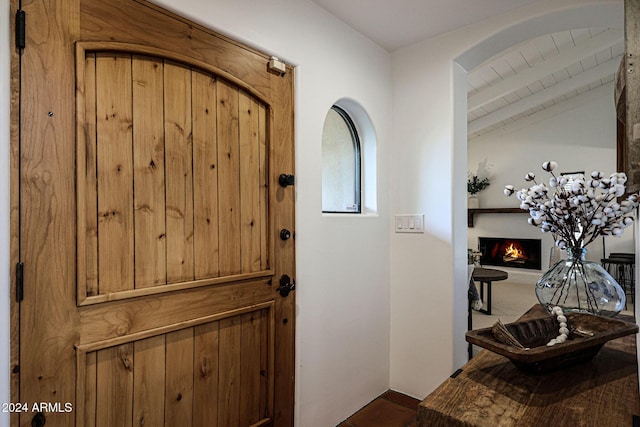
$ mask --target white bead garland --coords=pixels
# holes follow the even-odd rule
[[[567,327],[567,320],[566,316],[564,316],[562,308],[558,306],[552,308],[551,314],[556,316],[556,318],[559,324],[559,335],[555,338],[552,339],[545,345],[550,346],[565,342],[568,339],[569,331]]]

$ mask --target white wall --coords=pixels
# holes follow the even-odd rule
[[[518,207],[520,202],[513,196],[509,198],[503,194],[504,185],[511,184],[519,189],[528,186],[522,177],[529,171],[534,173],[538,182],[547,182],[550,175],[541,169],[542,161],[553,160],[559,164],[558,172],[584,171],[588,174],[597,169],[607,175],[616,171],[616,121],[613,94],[614,88],[612,82],[597,89],[572,98],[549,110],[545,110],[517,123],[469,140],[468,147],[468,170],[475,173],[481,165],[490,169],[491,186],[477,194],[482,207]],[[512,277],[532,284],[548,267],[550,250],[554,245],[552,236],[527,224],[528,212],[524,210],[522,214],[477,214],[474,228],[468,228],[468,248],[477,248],[478,237],[512,237],[542,239],[542,269],[537,271],[517,269],[506,269]],[[607,237],[605,242],[606,252],[634,252],[633,233],[630,229],[621,238]],[[588,246],[588,260],[599,261],[602,257],[602,238]]]
[[[309,1],[263,0],[258,2],[249,0],[185,0],[181,1],[157,0],[158,4],[168,7],[200,23],[276,56],[296,66],[295,97],[296,191],[297,337],[296,426],[334,426],[389,387],[389,303],[390,271],[388,163],[391,126],[390,55]],[[364,216],[323,216],[321,212],[321,133],[325,116],[332,104],[342,98],[348,98],[360,104],[367,112],[374,126],[377,140],[377,195],[366,200],[377,200],[377,211]],[[8,291],[8,243],[7,220],[9,201],[8,188],[8,99],[8,2],[2,2],[0,45],[2,49],[0,57],[0,145],[4,153],[0,158],[0,199],[5,207],[0,213],[0,284],[5,296],[1,301],[0,359],[0,401],[8,402]]]
[[[466,259],[460,256],[460,244],[465,246],[466,222],[460,212],[466,212],[466,192],[462,184],[466,181],[466,163],[460,161],[461,152],[466,152],[466,131],[460,131],[460,109],[465,108],[456,92],[465,85],[465,76],[454,66],[456,61],[467,71],[509,46],[536,36],[565,29],[595,26],[622,26],[623,10],[622,1],[541,0],[530,5],[392,53],[393,109],[393,146],[391,162],[391,213],[425,212],[425,235],[391,235],[391,387],[404,391],[418,397],[424,397],[464,362],[464,319],[466,315],[466,302],[459,297],[466,287]]]

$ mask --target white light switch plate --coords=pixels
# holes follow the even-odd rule
[[[396,233],[424,233],[424,214],[397,214],[394,216],[395,230]]]

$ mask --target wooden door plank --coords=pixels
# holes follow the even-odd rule
[[[238,90],[224,82],[219,81],[217,85],[218,93],[218,160],[219,214],[219,247],[225,249],[220,252],[219,262],[220,274],[225,275],[241,273],[240,218],[240,190],[239,185],[240,177],[238,111]]]
[[[99,289],[101,295],[134,288],[133,259],[133,179],[131,89],[131,56],[106,53],[96,55],[96,85],[97,111],[98,205],[99,221],[98,225]]]
[[[218,215],[218,191],[217,126],[216,120],[217,116],[216,81],[212,76],[199,72],[193,71],[192,76],[193,142],[194,178],[194,246],[195,278],[200,279],[219,276]]]
[[[188,427],[192,425],[193,379],[193,368],[194,332],[193,327],[166,334],[166,361],[165,410],[165,427],[180,426]]]
[[[270,165],[270,175],[273,230],[288,229],[295,235],[295,190],[291,187],[283,188],[277,185],[279,173],[294,173],[293,126],[293,70],[289,68],[284,77],[272,75],[272,96],[279,101],[273,104],[273,109],[269,124],[272,136],[270,147],[272,158]],[[292,426],[294,419],[294,409],[292,404],[295,393],[295,359],[295,290],[285,298],[277,298],[275,310],[275,352],[277,356],[275,380],[275,399],[274,426]],[[295,239],[290,239],[274,249],[274,269],[276,278],[286,274],[295,279]]]
[[[186,67],[171,63],[165,61],[164,70],[164,82],[166,177],[166,212],[167,242],[167,282],[172,283],[188,280],[193,280],[194,274],[193,265],[193,181],[192,158],[193,154],[191,132],[191,71]]]
[[[212,426],[216,425],[218,417],[218,376],[219,330],[219,322],[211,322],[206,324],[198,326],[194,328],[194,391],[193,414],[193,426]]]
[[[164,425],[165,375],[165,335],[161,335],[138,341],[134,343],[134,354],[135,366],[133,378],[134,393],[133,398],[133,426],[160,426]]]
[[[108,348],[97,352],[97,392],[96,427],[132,426],[133,376],[133,344],[125,344],[119,346]]]
[[[10,57],[10,148],[10,212],[9,216],[10,220],[10,252],[9,265],[14,266],[20,262],[20,231],[19,227],[20,209],[20,125],[19,119],[20,115],[20,49],[10,49],[8,53]],[[20,321],[20,305],[16,298],[9,298],[10,312],[10,402],[19,402],[20,374],[19,370],[20,362],[20,347],[19,343],[20,335],[19,325]],[[9,296],[17,295],[17,277],[12,274],[9,279],[10,283]],[[10,16],[15,16],[20,6],[18,0],[11,0],[9,4]],[[19,424],[19,412],[12,412],[10,416],[10,425],[14,426]],[[10,34],[15,34],[15,20],[10,20]]]
[[[263,188],[260,184],[260,151],[259,128],[259,112],[257,102],[244,92],[239,93],[239,126],[240,168],[241,243],[241,272],[248,272],[259,271],[261,266],[260,227],[261,223],[260,212],[260,194]]]
[[[138,334],[168,325],[181,324],[190,320],[252,307],[256,303],[261,305],[273,298],[274,290],[266,278],[253,282],[247,282],[228,285],[197,288],[180,292],[178,299],[175,292],[156,295],[151,298],[146,297],[101,304],[81,312],[80,322],[83,333],[80,344],[85,344],[124,336],[130,334]]]
[[[19,222],[15,225],[20,234],[19,261],[24,262],[24,298],[19,307],[20,379],[19,402],[69,402],[76,406],[75,394],[76,352],[73,346],[80,339],[77,327],[78,316],[75,311],[76,293],[76,246],[75,143],[76,133],[74,92],[75,86],[75,58],[72,46],[79,33],[78,1],[43,0],[35,2],[22,2],[22,8],[26,14],[29,28],[26,32],[26,44],[30,47],[21,53],[21,75],[19,115],[20,133],[19,145],[20,169],[16,172],[19,177]],[[75,415],[67,413],[47,413],[47,427],[66,426],[73,423]],[[22,414],[19,421],[23,425],[29,425],[34,414]]]
[[[94,53],[88,53],[85,60],[85,86],[84,90],[85,102],[85,133],[85,176],[78,179],[83,179],[85,192],[84,196],[85,207],[78,217],[79,222],[84,219],[85,227],[85,260],[79,260],[79,272],[84,268],[84,274],[80,273],[78,276],[85,279],[85,283],[78,283],[79,287],[85,287],[84,291],[86,296],[93,296],[98,294],[98,218],[97,191],[97,144],[96,121],[97,117],[96,106],[96,58]],[[80,193],[79,197],[84,197]]]
[[[260,367],[261,371],[260,384],[260,396],[264,397],[260,399],[259,406],[259,413],[260,417],[272,417],[274,398],[274,368],[275,364],[273,346],[274,341],[273,332],[273,319],[274,313],[273,309],[262,309],[261,314],[260,357]]]
[[[135,287],[140,288],[166,284],[166,250],[164,161],[163,78],[163,65],[161,60],[147,57],[134,56],[132,65],[133,81],[133,116],[134,196],[135,264]]]
[[[85,380],[84,413],[84,425],[87,427],[95,427],[96,425],[97,386],[97,352],[92,352],[87,354],[86,355],[86,371]]]
[[[259,213],[260,223],[260,233],[261,269],[265,270],[269,269],[270,263],[269,238],[268,217],[269,219],[268,198],[268,151],[267,140],[268,136],[267,121],[267,108],[263,104],[259,104],[258,112],[259,118],[259,159],[260,199],[259,203],[260,207]]]
[[[258,421],[263,417],[260,413],[260,402],[265,399],[265,395],[261,394],[261,342],[263,330],[262,327],[262,311],[256,311],[242,315],[241,328],[241,335],[242,351],[241,357],[240,412],[240,425],[245,426],[250,425]]]
[[[239,425],[240,397],[241,390],[240,386],[241,372],[240,357],[241,359],[241,316],[234,316],[226,319],[220,320],[219,339],[219,375],[218,394],[219,398],[218,413],[218,426],[234,426]]]

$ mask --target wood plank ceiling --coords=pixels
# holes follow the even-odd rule
[[[529,40],[503,52],[470,71],[467,78],[468,92],[468,135],[470,139],[498,129],[513,125],[516,121],[532,117],[541,111],[551,115],[557,110],[565,109],[575,97],[586,92],[598,90],[611,95],[613,109],[613,80],[624,50],[624,35],[622,29],[606,28],[587,28],[549,34]]]

